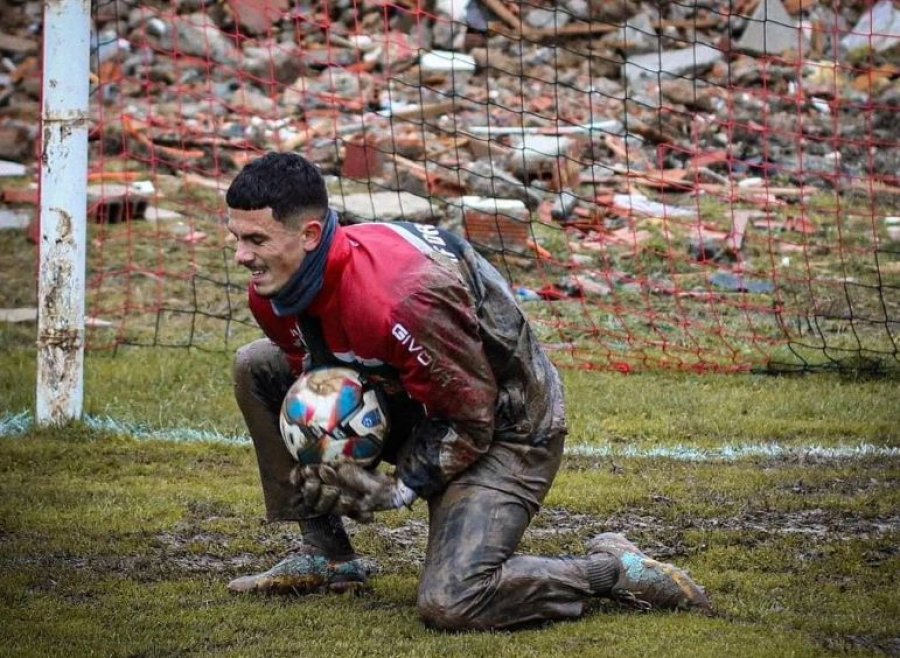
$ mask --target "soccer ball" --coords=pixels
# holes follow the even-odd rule
[[[389,429],[389,420],[380,399],[380,392],[365,380],[353,369],[341,367],[326,367],[311,370],[303,374],[289,389],[282,404],[279,421],[280,431],[288,451],[294,459],[303,464],[350,462],[363,466],[370,465],[378,458]]]

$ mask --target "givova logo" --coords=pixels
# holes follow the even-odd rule
[[[416,362],[423,367],[427,368],[431,377],[441,386],[445,386],[452,381],[452,376],[446,369],[439,366],[433,354],[414,338],[409,330],[403,324],[397,323],[392,327],[392,334],[402,346],[404,346],[409,354],[414,355]]]

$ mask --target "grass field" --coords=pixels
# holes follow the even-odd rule
[[[213,217],[220,201],[185,197],[191,190],[169,191],[209,237],[201,248],[180,240],[187,226],[90,225],[89,314],[114,322],[114,328],[89,330],[84,422],[63,428],[36,430],[31,424],[35,373],[34,324],[0,325],[0,655],[19,656],[463,656],[775,656],[900,655],[900,392],[896,346],[896,253],[882,253],[877,271],[869,261],[872,244],[855,245],[852,273],[833,252],[817,251],[784,267],[779,290],[789,302],[794,355],[811,364],[855,359],[843,378],[835,374],[790,377],[644,372],[630,376],[565,368],[572,432],[562,471],[521,547],[526,552],[579,554],[589,536],[605,530],[623,531],[653,555],[687,568],[712,596],[717,616],[633,612],[598,602],[591,614],[578,621],[509,633],[441,634],[424,629],[415,612],[415,593],[426,540],[424,507],[381,515],[374,524],[350,526],[358,549],[379,566],[372,591],[360,596],[315,596],[299,599],[232,597],[224,589],[229,578],[268,567],[295,544],[294,527],[265,524],[255,461],[231,392],[228,351],[257,333],[248,320],[240,272],[229,272]],[[737,295],[712,304],[701,295],[676,299],[621,285],[610,299],[527,305],[557,363],[667,363],[687,370],[701,358],[728,368],[770,357],[787,329],[773,324],[769,300]],[[657,240],[636,259],[609,253],[590,265],[676,281],[682,291],[709,290],[702,271]],[[0,308],[35,306],[34,248],[21,232],[0,231]],[[516,272],[525,283],[543,284],[565,273],[568,243],[559,231],[538,236],[559,260],[560,270]],[[879,280],[846,316],[849,273],[865,285],[877,273]],[[187,341],[210,346],[213,351],[122,346]],[[751,235],[748,249],[758,265],[766,267],[761,237]],[[807,291],[810,264],[831,289]],[[887,375],[881,380],[851,377],[865,371]],[[804,312],[812,294],[819,314]],[[854,237],[869,234],[854,224]]]
[[[900,654],[900,601],[898,595],[900,519],[898,381],[853,381],[823,374],[794,378],[565,372],[571,415],[570,453],[544,508],[525,537],[523,551],[578,554],[591,534],[605,530],[624,531],[654,555],[685,567],[709,590],[719,614],[713,618],[681,613],[636,613],[599,603],[583,620],[514,632],[446,634],[425,630],[415,614],[415,593],[425,540],[425,517],[421,503],[410,512],[385,513],[374,524],[350,526],[358,548],[379,566],[372,592],[359,596],[315,596],[299,599],[232,597],[224,589],[229,577],[267,567],[292,546],[297,537],[291,525],[265,525],[254,455],[242,436],[241,422],[230,392],[228,354],[140,348],[88,355],[86,424],[37,431],[22,420],[33,404],[34,351],[8,332],[0,362],[0,412],[7,437],[0,441],[0,654],[14,656],[470,656],[799,656]]]

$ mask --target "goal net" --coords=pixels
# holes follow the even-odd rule
[[[758,368],[897,367],[900,308],[900,234],[898,132],[900,13],[893,3],[738,0],[727,2],[462,1],[322,2],[263,0],[136,2],[94,0],[93,6],[87,311],[91,349],[133,345],[228,349],[258,334],[245,306],[247,274],[235,266],[223,226],[224,192],[241,166],[269,150],[299,152],[322,168],[341,223],[406,220],[434,224],[464,235],[503,272],[557,363],[581,367],[632,370],[744,371]]]

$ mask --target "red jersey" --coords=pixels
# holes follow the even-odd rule
[[[421,496],[426,497],[438,491],[482,455],[494,440],[541,442],[552,432],[566,430],[558,375],[540,347],[502,275],[459,237],[427,225],[400,223],[370,223],[337,228],[327,257],[322,288],[302,315],[278,317],[270,299],[259,296],[251,284],[249,292],[250,309],[264,333],[284,351],[297,375],[308,361],[334,360],[379,376],[390,391],[392,381],[423,406],[425,419],[409,439],[412,445],[397,462],[398,476]]]

